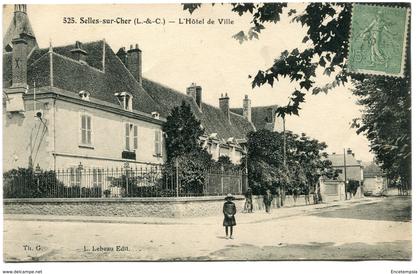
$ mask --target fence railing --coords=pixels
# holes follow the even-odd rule
[[[139,168],[124,168],[108,169],[96,168],[92,169],[74,168],[52,171],[17,170],[3,174],[3,190],[4,198],[107,198],[130,197],[176,197],[214,195],[224,195],[228,193],[241,194],[245,188],[246,176],[241,170],[206,170],[202,175],[201,179],[193,180],[175,172],[170,171],[159,165],[152,165]]]

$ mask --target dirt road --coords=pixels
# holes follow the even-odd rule
[[[89,261],[190,260],[296,260],[304,259],[317,260],[336,260],[391,259],[407,260],[411,258],[411,199],[399,197],[373,199],[368,203],[362,201],[347,203],[338,206],[309,210],[298,208],[274,210],[271,215],[261,212],[250,214],[238,214],[233,240],[225,240],[221,217],[197,218],[175,222],[147,224],[137,223],[107,223],[101,222],[12,220],[6,219],[4,223],[4,258],[8,261]]]

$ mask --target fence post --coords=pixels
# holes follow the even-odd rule
[[[128,197],[128,192],[129,194],[128,187],[128,174],[129,164],[127,160],[126,162],[124,162],[125,179],[126,187],[126,197]]]

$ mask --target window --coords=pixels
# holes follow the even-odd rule
[[[125,123],[125,150],[128,151],[137,150],[138,148],[138,126],[130,123]]]
[[[126,110],[132,111],[132,95],[126,92],[121,92],[119,93],[115,93],[115,96],[117,96],[119,102],[122,107]]]
[[[92,144],[92,120],[90,115],[86,114],[82,114],[81,117],[81,144],[83,145],[87,145],[91,146]]]
[[[159,130],[155,130],[155,155],[157,156],[161,156],[162,154],[162,132]]]

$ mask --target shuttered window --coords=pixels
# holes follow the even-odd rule
[[[138,126],[130,123],[125,123],[125,150],[128,151],[137,150],[138,148],[138,134],[139,134],[138,130]]]

